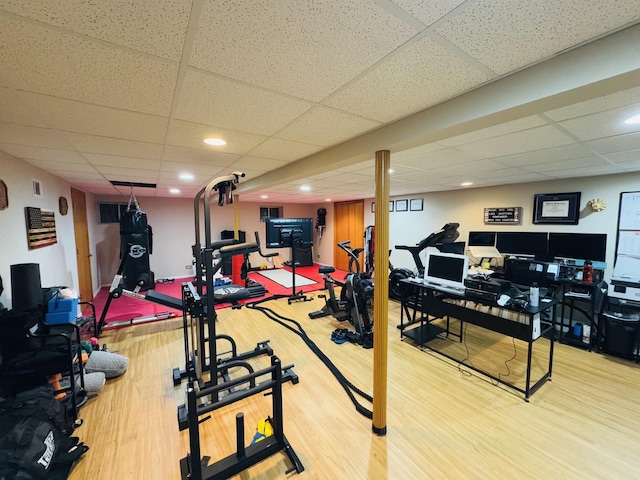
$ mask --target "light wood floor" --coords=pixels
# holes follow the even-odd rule
[[[529,479],[636,479],[640,477],[640,366],[630,361],[556,344],[553,378],[525,403],[522,394],[496,383],[399,338],[399,304],[390,301],[389,318],[387,436],[373,435],[371,421],[357,413],[341,386],[299,337],[253,309],[220,309],[216,332],[233,335],[241,351],[253,349],[256,342],[267,339],[284,364],[294,364],[300,383],[284,385],[284,411],[285,433],[306,469],[301,475],[289,474],[292,479]],[[171,375],[173,367],[185,367],[181,318],[105,332],[100,341],[130,359],[129,369],[121,378],[110,380],[99,395],[80,410],[85,423],[75,433],[91,448],[71,473],[70,480],[101,479],[180,479],[179,460],[189,452],[187,431],[178,431],[176,407],[185,402],[185,383],[174,388]],[[321,308],[323,300],[289,304],[284,300],[273,300],[265,305],[299,321],[308,334],[354,384],[371,394],[373,351],[348,343],[339,346],[330,340],[331,331],[343,326],[330,317],[310,321],[306,313]],[[474,365],[522,383],[526,345],[468,325],[466,344],[440,340],[441,347],[465,359],[468,351]],[[235,414],[245,413],[247,442],[252,438],[257,421],[271,413],[269,399],[255,396],[214,413],[211,419],[202,424],[202,453],[215,461],[232,453],[235,447]],[[284,472],[290,466],[285,455],[277,454],[235,477],[241,479],[286,479]],[[542,339],[534,344],[534,370],[543,371],[548,353],[548,340]],[[257,367],[269,365],[267,356],[251,359]]]

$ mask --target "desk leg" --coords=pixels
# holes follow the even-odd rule
[[[531,365],[532,359],[532,353],[533,343],[531,339],[528,341],[527,364],[526,374],[525,395],[525,401],[529,403],[530,389]]]

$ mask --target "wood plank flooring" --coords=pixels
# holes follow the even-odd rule
[[[387,436],[373,435],[371,421],[357,413],[346,393],[322,362],[309,350],[299,336],[253,309],[219,309],[216,331],[234,336],[240,351],[252,350],[258,341],[267,340],[285,365],[294,364],[300,383],[284,385],[284,432],[306,469],[301,475],[283,473],[290,467],[286,455],[276,455],[234,477],[240,479],[458,479],[634,479],[640,476],[640,367],[633,362],[556,343],[553,379],[532,396],[529,403],[517,392],[431,352],[399,340],[399,303],[389,302]],[[91,449],[73,470],[70,479],[180,479],[179,460],[188,453],[188,433],[177,428],[177,406],[185,402],[185,383],[174,388],[171,369],[185,365],[181,318],[105,332],[100,340],[112,350],[130,357],[129,369],[121,378],[109,380],[101,393],[80,410],[85,423],[75,432]],[[373,351],[348,343],[338,345],[329,340],[333,329],[346,326],[329,317],[310,320],[307,313],[322,307],[324,301],[316,299],[288,305],[286,300],[274,300],[264,304],[285,316],[297,320],[315,343],[355,386],[371,394]],[[467,343],[439,339],[440,346],[497,375],[508,375],[513,382],[523,381],[526,344],[467,325]],[[235,415],[244,412],[247,442],[252,438],[258,421],[271,413],[270,397],[255,396],[212,413],[212,418],[201,424],[201,450],[215,461],[232,453],[235,448]],[[534,369],[545,369],[549,342],[544,338],[534,344]],[[250,360],[257,368],[270,364],[267,356]]]

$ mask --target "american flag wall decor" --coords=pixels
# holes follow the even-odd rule
[[[27,233],[28,245],[29,249],[33,249],[55,244],[57,241],[55,219],[55,213],[52,211],[43,211],[39,208],[35,207],[25,207]]]

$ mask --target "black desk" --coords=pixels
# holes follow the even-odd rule
[[[464,366],[487,376],[524,394],[525,401],[547,381],[551,379],[556,320],[555,309],[558,301],[541,302],[539,307],[527,307],[521,310],[508,309],[518,314],[516,320],[477,310],[471,306],[481,305],[489,306],[497,310],[507,308],[498,306],[494,303],[474,298],[469,298],[459,295],[441,293],[415,279],[405,279],[400,281],[408,287],[414,287],[414,295],[403,300],[401,306],[401,322],[399,326],[401,337],[409,337],[421,347],[426,346],[441,355],[457,362],[461,361],[443,352],[431,348],[426,344],[437,336],[456,336],[461,342],[463,338],[463,324],[466,322],[523,341],[527,343],[527,359],[525,388],[523,389],[496,376],[467,364]],[[547,334],[550,344],[548,370],[532,385],[531,370],[533,343]],[[450,317],[460,320],[460,332],[452,332],[450,328]],[[547,322],[541,319],[542,314],[552,308],[552,313]],[[433,321],[443,317],[446,321],[445,327],[433,324]],[[461,305],[450,300],[462,300]]]

